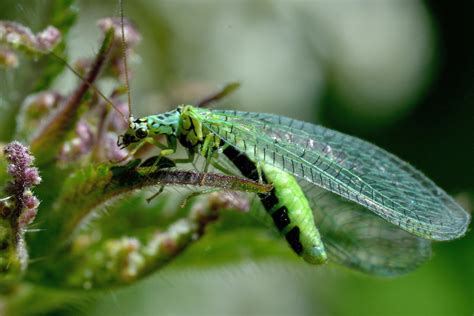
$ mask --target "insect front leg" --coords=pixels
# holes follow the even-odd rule
[[[152,170],[156,168],[160,161],[160,158],[166,156],[170,155],[176,152],[177,144],[176,137],[171,136],[167,136],[167,146],[157,141],[153,140],[153,144],[161,149],[158,159],[156,159],[150,168],[150,170]],[[162,193],[165,187],[161,186],[158,192],[157,192],[145,200],[149,203],[155,198]],[[179,161],[175,161],[176,164]]]
[[[160,151],[160,156],[167,156],[175,153],[177,148],[177,138],[171,135],[167,135],[167,142],[168,146],[165,146],[163,144],[159,143],[159,144],[164,146],[165,147],[159,147],[163,150]]]
[[[177,149],[177,138],[173,136],[167,136],[168,146],[166,149],[162,150],[160,154],[161,156],[170,155],[175,153]],[[174,159],[172,160],[176,163],[183,163],[181,164],[187,163],[191,163],[193,162],[195,157],[195,153],[193,149],[186,149],[187,157],[185,158]]]
[[[156,140],[152,138],[147,138],[142,141],[137,147],[140,148],[145,143],[149,143],[161,149],[161,150],[159,154],[160,155],[153,157],[156,158],[151,165],[147,165],[147,167],[150,171],[154,171],[159,164],[161,160],[161,158],[172,154],[176,152],[176,149],[177,145],[176,140],[171,137],[167,137],[167,145],[163,144]],[[132,152],[136,152],[137,148],[135,148]]]
[[[167,141],[168,145],[163,144],[152,137],[147,137],[142,140],[130,151],[128,156],[125,158],[128,158],[135,155],[145,144],[150,144],[155,146],[161,149],[159,156],[165,156],[173,154],[176,150],[177,145],[176,143],[176,139],[173,140],[168,137],[167,136]]]
[[[161,144],[162,143],[157,142],[152,138],[150,137],[148,137],[142,140],[131,150],[129,152],[125,157],[115,162],[122,162],[132,157],[146,144],[151,144],[160,148],[166,148],[165,145]]]

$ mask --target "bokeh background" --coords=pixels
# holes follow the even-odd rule
[[[405,159],[421,170],[471,211],[474,200],[474,3],[470,1],[449,2],[395,1],[259,1],[229,0],[179,1],[125,0],[125,16],[133,21],[141,32],[143,39],[130,63],[133,70],[131,89],[136,116],[154,113],[181,103],[193,102],[220,84],[237,80],[243,85],[236,94],[222,102],[219,107],[280,114],[324,125],[368,140]],[[434,244],[433,259],[411,274],[393,279],[374,278],[331,265],[316,268],[298,261],[292,262],[250,256],[245,260],[207,267],[185,262],[190,256],[184,256],[155,275],[131,287],[100,293],[98,298],[59,313],[98,315],[421,315],[472,315],[474,311],[474,236],[472,232],[458,241]],[[118,15],[118,1],[78,1],[79,19],[69,38],[69,55],[73,58],[93,56],[100,34],[95,24],[100,17]],[[1,1],[0,18],[15,19],[38,30],[42,28],[41,17],[46,14],[42,1]],[[8,129],[12,111],[3,100],[14,97],[19,88],[14,75],[2,77],[0,91],[0,136],[4,142],[11,135]],[[67,90],[75,78],[66,73],[56,84],[59,89]],[[203,252],[202,261],[213,261],[212,256]],[[207,247],[213,247],[213,240],[207,240]]]

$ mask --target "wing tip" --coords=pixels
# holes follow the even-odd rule
[[[461,208],[459,213],[455,220],[454,225],[451,225],[449,231],[444,231],[432,236],[432,239],[438,241],[449,241],[461,238],[467,233],[471,219],[470,213],[465,210]]]

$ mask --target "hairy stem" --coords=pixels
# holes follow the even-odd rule
[[[101,70],[104,65],[113,40],[113,31],[109,30],[106,34],[99,51],[90,69],[85,78],[62,107],[59,108],[34,137],[31,143],[31,150],[37,158],[37,164],[43,164],[48,163],[55,159],[62,145],[66,139],[69,132],[73,130],[76,122],[79,117],[79,109],[84,96],[90,87],[97,78]]]
[[[226,190],[260,193],[268,192],[273,186],[266,184],[262,184],[240,177],[211,173],[200,173],[192,171],[150,170],[150,167],[144,168],[129,169],[125,167],[110,167],[106,165],[102,165],[95,167],[89,167],[75,174],[65,182],[63,192],[60,196],[53,213],[54,219],[60,226],[59,240],[64,244],[71,240],[84,225],[96,214],[97,207],[122,195],[133,192],[138,189],[154,186],[176,185],[183,186],[187,185],[216,188]]]

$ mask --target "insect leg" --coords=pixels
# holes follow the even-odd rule
[[[160,148],[163,148],[164,145],[156,141],[149,137],[147,137],[140,142],[123,158],[114,162],[121,162],[126,160],[134,156],[138,151],[141,148],[146,144],[148,143],[156,146]]]
[[[172,136],[167,136],[167,142],[168,146],[162,144],[156,141],[152,143],[158,147],[162,148],[158,157],[154,162],[150,168],[150,170],[156,169],[154,168],[157,167],[159,163],[161,158],[172,154],[176,152],[177,144],[176,138]],[[173,162],[177,163],[179,162],[175,161]],[[189,160],[189,155],[188,158]]]
[[[217,161],[215,160],[211,160],[211,165],[217,169],[218,170],[225,174],[232,174],[233,172],[227,168]]]
[[[177,141],[176,137],[169,135],[167,135],[167,140],[168,146],[163,147],[159,147],[163,150],[160,151],[160,156],[167,156],[175,153],[177,148]],[[159,144],[164,146],[164,145],[157,142]]]
[[[203,143],[201,147],[201,155],[205,157],[207,157],[209,153],[210,150],[212,150],[212,146],[211,141],[213,140],[213,136],[212,134],[208,134],[205,138]]]
[[[256,169],[258,174],[258,182],[261,183],[265,183],[263,182],[262,171],[262,166],[260,162],[261,161],[257,161],[255,165],[256,165]]]
[[[196,191],[189,194],[185,196],[180,205],[181,208],[184,208],[187,204],[189,200],[201,195],[204,195],[209,194],[214,192],[218,192],[223,191],[220,189],[205,189],[207,190]]]
[[[213,134],[209,133],[205,138],[203,144],[201,148],[201,153],[206,159],[206,163],[204,167],[205,174],[208,170],[210,163],[211,165],[211,160],[214,152],[215,138],[214,140],[215,136]]]
[[[147,203],[149,203],[155,198],[163,192],[165,187],[162,185],[158,191],[159,192],[154,193],[153,195],[146,199]]]
[[[188,163],[192,163],[194,160],[195,156],[195,152],[192,150],[187,150],[187,158],[174,159],[173,161],[178,164],[178,163],[183,164]]]

